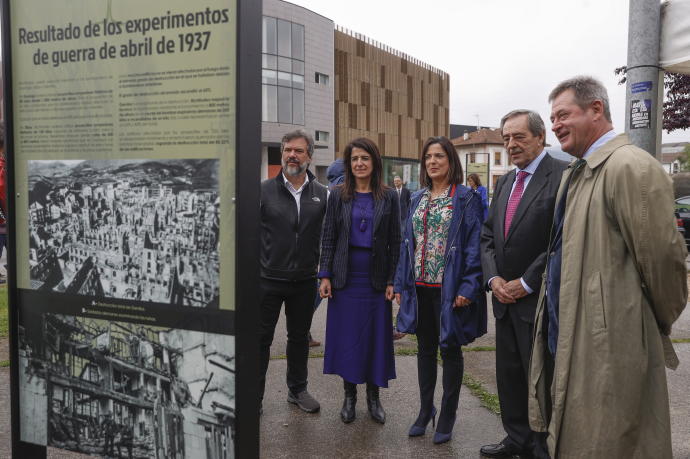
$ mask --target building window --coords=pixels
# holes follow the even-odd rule
[[[315,132],[315,141],[326,142],[330,141],[329,140],[329,133],[325,131],[321,131],[317,130]]]
[[[282,87],[278,87],[277,89],[278,120],[279,123],[292,123],[292,91],[290,88]]]
[[[327,86],[329,85],[329,76],[325,74],[316,71],[315,76],[315,83]]]
[[[292,35],[292,57],[299,60],[304,61],[304,26],[299,24],[291,23],[292,29],[291,31]]]
[[[265,17],[263,19],[263,36],[262,34],[263,53],[277,54],[277,18]]]
[[[262,121],[304,125],[304,90],[305,86],[304,75],[304,26],[281,19],[269,17],[263,17],[262,52]]]
[[[470,154],[469,152],[469,162],[472,163],[476,163],[476,154],[475,152],[471,152]]]
[[[289,21],[278,19],[277,22],[277,44],[278,54],[282,56],[286,56],[291,57],[292,53],[292,41],[291,24]]]
[[[501,176],[502,175],[493,175],[492,178],[492,189],[495,189],[496,185],[498,181]]]
[[[500,166],[501,164],[501,153],[500,151],[496,151],[495,153],[494,151],[494,165]]]

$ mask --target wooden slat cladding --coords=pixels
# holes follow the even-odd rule
[[[367,45],[361,40],[357,39],[356,42],[356,52],[358,57],[365,57],[365,50]]]
[[[415,92],[413,86],[413,80],[412,76],[407,75],[407,113],[408,117],[413,118],[414,116],[413,112],[414,108],[414,100]]]
[[[346,144],[355,137],[367,137],[377,141],[384,156],[417,159],[422,144],[429,136],[448,135],[449,91],[449,75],[388,48],[384,45],[376,44],[362,36],[355,37],[340,30],[335,30],[335,88],[336,132],[335,140],[336,154],[340,157]]]
[[[362,81],[360,84],[361,96],[361,104],[365,106],[370,106],[371,104],[371,98],[370,91],[371,83]]]
[[[350,103],[348,105],[348,115],[349,125],[348,127],[356,129],[358,128],[358,122],[357,124],[358,116],[358,109],[357,111],[358,106],[354,104]]]

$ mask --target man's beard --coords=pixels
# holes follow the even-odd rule
[[[283,172],[287,175],[293,177],[298,176],[305,172],[308,167],[308,163],[306,162],[301,165],[293,163],[289,163],[282,161]]]

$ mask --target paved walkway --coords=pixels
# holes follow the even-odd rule
[[[352,424],[344,425],[340,419],[339,414],[342,402],[342,381],[339,377],[321,374],[323,362],[320,358],[310,359],[309,368],[312,378],[308,389],[322,405],[321,412],[317,414],[309,414],[286,402],[287,390],[283,383],[286,367],[286,360],[276,360],[271,363],[268,376],[269,381],[279,380],[280,384],[271,383],[264,401],[264,414],[261,420],[261,458],[404,458],[413,457],[442,458],[446,457],[467,458],[477,458],[479,448],[484,444],[502,439],[500,418],[482,407],[476,397],[472,396],[466,388],[462,387],[460,406],[452,440],[448,444],[436,445],[432,443],[433,430],[430,425],[424,437],[408,438],[407,431],[419,412],[415,357],[396,357],[397,379],[392,381],[389,389],[381,389],[381,402],[387,413],[386,425],[376,424],[368,415],[363,385],[358,386],[357,418]],[[440,404],[441,389],[439,377],[436,393],[436,407]]]

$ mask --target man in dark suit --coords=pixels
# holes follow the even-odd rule
[[[409,210],[411,195],[410,191],[404,186],[402,180],[399,176],[395,176],[393,180],[394,186],[396,191],[398,195],[400,206],[400,217],[401,223],[404,223],[407,217],[407,214]]]
[[[509,457],[519,454],[546,457],[544,437],[530,430],[528,419],[528,395],[527,388],[534,319],[538,297],[545,265],[556,194],[567,163],[553,158],[544,150],[545,130],[543,121],[537,113],[527,110],[514,110],[501,119],[501,130],[505,147],[517,168],[498,179],[488,216],[482,231],[482,266],[487,288],[492,291],[493,309],[496,320],[496,369],[502,421],[507,436],[497,444],[482,446],[481,455],[488,457]]]

